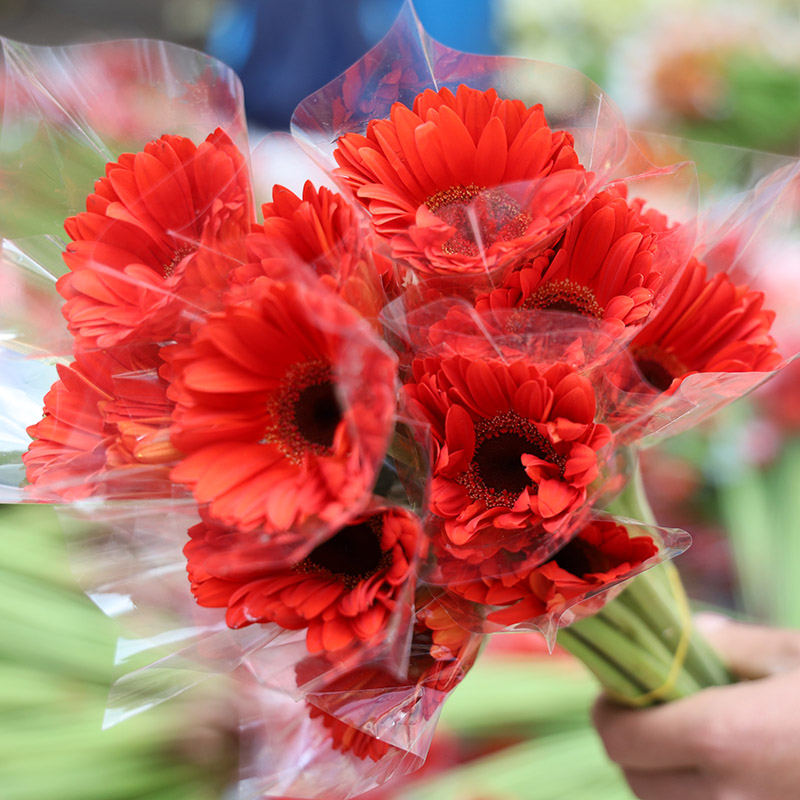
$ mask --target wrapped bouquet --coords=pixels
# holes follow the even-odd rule
[[[793,160],[715,149],[698,175],[689,143],[631,133],[604,93],[578,72],[540,62],[462,54],[428,39],[408,4],[386,38],[348,71],[297,107],[290,136],[271,135],[249,153],[238,86],[230,70],[203,55],[149,41],[44,50],[3,42],[1,337],[4,501],[57,503],[76,532],[75,569],[94,602],[125,625],[106,720],[112,725],[219,672],[232,672],[242,687],[242,796],[350,797],[422,764],[442,704],[472,666],[488,633],[537,629],[582,657],[616,698],[635,705],[671,699],[729,679],[723,666],[693,632],[680,583],[663,562],[688,546],[688,534],[655,526],[636,483],[636,448],[687,427],[764,380],[791,360],[792,333],[776,328],[760,272],[774,269],[775,242],[796,235],[800,169]]]

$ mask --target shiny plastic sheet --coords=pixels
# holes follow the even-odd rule
[[[797,357],[800,328],[797,316],[786,303],[796,283],[800,264],[796,244],[800,229],[800,166],[795,162],[779,157],[760,156],[732,148],[722,148],[711,155],[726,163],[735,177],[737,163],[750,180],[752,170],[761,175],[755,186],[707,205],[699,218],[699,233],[694,255],[706,265],[708,281],[725,274],[740,293],[750,292],[751,305],[762,304],[766,315],[776,315],[769,332],[777,354],[769,360],[769,369],[757,368],[746,371],[736,365],[737,355],[732,354],[730,372],[710,368],[691,372],[662,394],[644,377],[634,361],[623,358],[607,375],[609,394],[617,396],[628,409],[620,415],[628,418],[628,427],[622,422],[621,438],[642,440],[650,444],[687,430],[729,403],[753,390]],[[709,316],[705,324],[710,327],[717,321]],[[718,348],[724,347],[725,339],[720,337]],[[764,161],[771,170],[764,174]],[[760,340],[766,345],[768,340],[765,334]]]
[[[519,630],[535,630],[541,632],[552,648],[558,629],[596,612],[623,590],[627,582],[661,562],[671,559],[689,547],[692,538],[682,530],[661,528],[596,512],[578,522],[570,537],[545,559],[528,543],[505,547],[489,562],[468,563],[445,555],[438,560],[438,572],[431,580],[441,585],[437,599],[457,623],[476,633],[491,633]]]
[[[430,39],[421,27],[411,4],[407,3],[389,34],[352,68],[301,103],[292,119],[292,133],[322,166],[333,170],[332,148],[343,135],[368,134],[375,120],[388,119],[396,102],[411,107],[415,97],[425,91],[453,90],[464,84],[476,90],[495,90],[505,97],[512,97],[530,105],[542,103],[547,122],[553,130],[567,131],[580,163],[561,166],[552,174],[526,176],[526,181],[505,180],[498,186],[470,188],[470,176],[451,163],[458,184],[469,190],[466,203],[461,196],[451,198],[446,182],[439,187],[444,207],[436,215],[420,214],[406,236],[394,238],[392,255],[406,263],[434,287],[467,292],[490,285],[513,266],[515,258],[550,241],[612,175],[628,149],[628,136],[620,114],[601,90],[579,73],[563,67],[521,59],[475,56],[451,50]],[[429,241],[446,242],[455,232],[476,244],[469,258],[450,259],[436,247],[437,256],[431,261]],[[337,154],[339,183],[348,185],[341,154]],[[444,144],[439,157],[443,166],[451,156]],[[381,147],[383,134],[376,134]],[[380,211],[380,199],[374,208]]]
[[[60,236],[64,218],[83,209],[85,198],[93,182],[119,153],[138,150],[144,142],[157,138],[167,131],[199,141],[220,125],[245,152],[247,143],[241,87],[231,68],[203,54],[166,42],[135,40],[57,47],[38,47],[3,39],[0,54],[0,97],[2,101],[2,168],[4,177],[0,198],[0,216],[3,238],[14,239],[43,234]],[[60,273],[64,269],[57,263],[46,265]]]
[[[424,31],[411,3],[407,2],[389,33],[361,59],[338,78],[304,100],[294,112],[291,128],[293,135],[332,167],[330,156],[334,142],[344,133],[365,131],[370,120],[388,118],[392,104],[398,102],[410,106],[416,95],[427,89],[454,88],[463,83],[480,90],[494,88],[504,97],[516,98],[528,104],[543,103],[551,128],[570,131],[574,136],[581,164],[595,175],[596,185],[601,185],[626,155],[628,140],[621,114],[602,90],[577,71],[557,65],[525,59],[466,54],[448,48],[435,41]]]

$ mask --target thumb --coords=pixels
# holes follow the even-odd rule
[[[800,631],[770,627],[734,621],[720,614],[702,613],[695,616],[695,625],[739,678],[760,678],[777,673],[800,668]]]

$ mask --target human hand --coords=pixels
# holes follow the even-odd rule
[[[646,800],[789,800],[800,797],[800,632],[736,623],[717,616],[704,619],[701,628],[737,676],[749,680],[729,686],[709,688],[693,696],[648,709],[631,710],[602,697],[594,708],[594,722],[610,758],[620,766],[636,797]]]

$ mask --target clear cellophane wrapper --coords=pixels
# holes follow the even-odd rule
[[[485,633],[539,629],[551,642],[559,626],[593,613],[617,593],[627,580],[684,549],[689,539],[683,532],[613,518],[600,511],[630,478],[631,450],[679,432],[765,380],[795,356],[797,315],[785,306],[783,281],[796,278],[800,172],[795,161],[628,132],[613,102],[580,72],[531,60],[464,55],[430,40],[408,3],[383,41],[349,70],[298,106],[291,126],[294,137],[270,135],[251,154],[238,81],[223,65],[193,51],[145,40],[63,48],[35,48],[3,40],[0,328],[0,500],[58,504],[73,542],[75,572],[91,598],[123,627],[105,723],[112,726],[221,672],[231,672],[242,692],[242,796],[348,798],[422,764],[443,702],[474,662]],[[764,307],[779,311],[772,333],[780,357],[763,370],[697,371],[668,389],[655,389],[631,353],[641,329],[632,310],[613,319],[508,304],[528,290],[511,280],[521,258],[535,260],[602,194],[635,207],[651,232],[652,318],[668,306],[690,256],[764,296]],[[405,235],[390,241],[377,233],[332,154],[344,133],[365,135],[370,121],[390,119],[395,102],[410,107],[422,91],[494,88],[500,96],[540,104],[553,131],[567,131],[578,164],[543,177],[507,180],[489,192],[450,202],[443,220],[418,212]],[[283,349],[299,348],[325,375],[305,371],[303,390],[330,384],[340,415],[312,470],[252,468],[273,435],[252,433],[275,382],[247,377],[239,368],[242,351],[268,362],[271,327],[258,327],[242,308],[279,309],[291,330]],[[568,490],[530,499],[532,511],[497,513],[496,497],[480,500],[473,476],[454,478],[452,438],[490,399],[511,414],[513,430],[537,443],[528,474],[550,479],[541,461],[571,464]],[[358,544],[394,530],[405,568],[393,578],[381,618],[347,615],[315,625],[306,592],[267,622],[283,585],[304,572],[320,576],[328,544],[347,529]],[[101,207],[115,232],[126,232],[124,206],[132,190],[106,163],[150,182],[141,199],[152,217],[158,211],[175,215],[165,227],[174,262],[124,239],[145,266],[152,255],[159,281],[143,268],[119,268],[119,253],[101,246],[66,245],[94,224]],[[307,197],[324,197],[337,208],[336,224],[319,234],[327,249],[307,255],[265,235]],[[557,391],[565,379],[585,395],[572,419],[572,399],[553,414],[514,381],[530,378]],[[426,248],[467,233],[475,245],[466,258],[425,259]],[[181,162],[182,186],[174,188],[159,136],[187,137],[168,141]],[[542,408],[536,425],[513,429],[519,405]],[[448,499],[466,487],[474,514],[468,520]],[[442,399],[482,387],[449,413]],[[462,166],[445,150],[439,158],[457,182]],[[81,317],[86,296],[111,309]],[[66,297],[76,322],[71,333],[63,321],[61,307]],[[197,208],[181,208],[182,191],[204,200]]]

